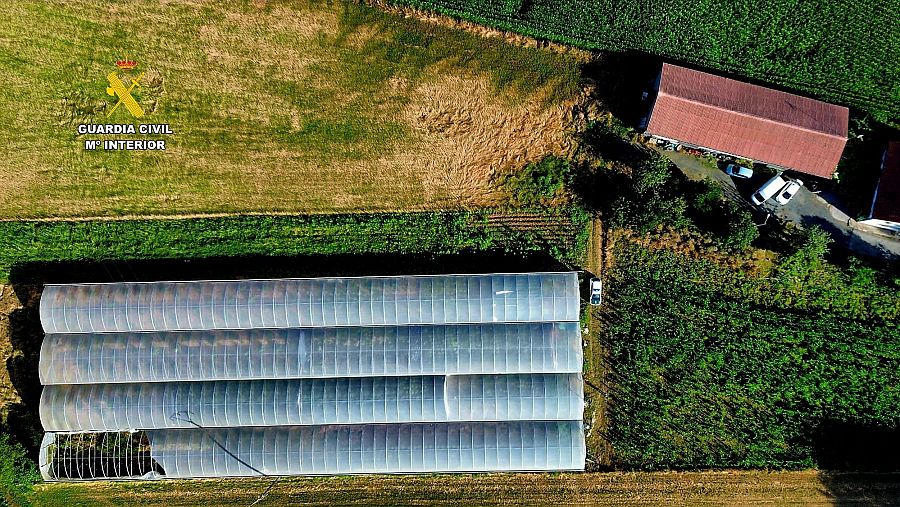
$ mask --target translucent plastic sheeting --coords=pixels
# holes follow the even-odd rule
[[[167,478],[279,475],[308,475],[389,473],[584,470],[585,442],[581,423],[576,421],[551,422],[530,421],[493,423],[435,423],[251,428],[150,430],[151,455],[164,469]]]
[[[553,273],[337,278],[54,285],[45,286],[40,305],[41,322],[46,333],[81,333],[102,332],[235,329],[462,323],[564,321],[578,321],[579,299],[576,273]]]
[[[577,323],[542,323],[538,324],[501,324],[269,330],[84,334],[67,335],[51,334],[46,336],[41,349],[39,371],[42,384],[68,384],[197,380],[246,380],[253,379],[495,373],[579,373],[583,367],[580,330]]]
[[[139,429],[211,427],[474,421],[531,420],[580,420],[583,412],[583,390],[581,374],[551,374],[547,375],[514,375],[436,376],[168,383],[65,385],[45,386],[40,401],[40,417],[45,431],[109,431]]]

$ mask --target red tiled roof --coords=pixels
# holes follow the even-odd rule
[[[900,142],[889,142],[883,164],[883,168],[879,182],[872,211],[872,218],[889,221],[900,222]]]
[[[652,134],[827,178],[833,175],[847,140],[849,112],[847,108],[792,94],[664,63],[658,94],[646,131]]]

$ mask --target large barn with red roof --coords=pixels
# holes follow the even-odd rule
[[[665,63],[657,79],[656,96],[646,126],[646,134],[683,145],[746,159],[783,169],[792,170],[828,179],[833,176],[847,140],[849,112],[847,108],[776,90]]]

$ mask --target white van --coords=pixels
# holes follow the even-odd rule
[[[777,194],[787,183],[787,181],[779,175],[775,175],[770,179],[751,196],[751,201],[756,205],[760,205]]]

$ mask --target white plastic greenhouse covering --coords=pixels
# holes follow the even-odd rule
[[[216,281],[52,285],[45,286],[40,305],[40,319],[46,333],[71,333],[235,329],[505,322],[578,321],[579,297],[576,273],[532,273],[525,274],[463,275]]]
[[[131,333],[48,334],[41,347],[39,371],[42,384],[68,384],[298,378],[452,374],[555,373],[574,373],[582,371],[583,362],[580,331],[576,322],[553,323],[414,326],[386,326],[382,327]]]
[[[146,431],[151,442],[151,454],[170,478],[216,477],[266,475],[308,475],[382,473],[577,470],[583,470],[586,448],[580,421],[518,421],[495,423],[348,425],[338,426],[161,430]],[[234,456],[226,455],[224,447]]]
[[[353,424],[379,423],[530,420],[578,420],[583,412],[583,382],[578,374],[527,375],[499,375],[347,378],[257,381],[71,385],[49,386],[43,390],[40,402],[40,416],[46,431],[115,431],[130,427],[149,429],[210,427]]]
[[[576,273],[505,274],[56,285],[45,286],[39,311],[46,334],[40,355],[40,418],[47,432],[39,456],[40,471],[46,480],[155,477],[200,477],[319,474],[583,470],[586,446],[581,421],[584,404],[578,286]]]

